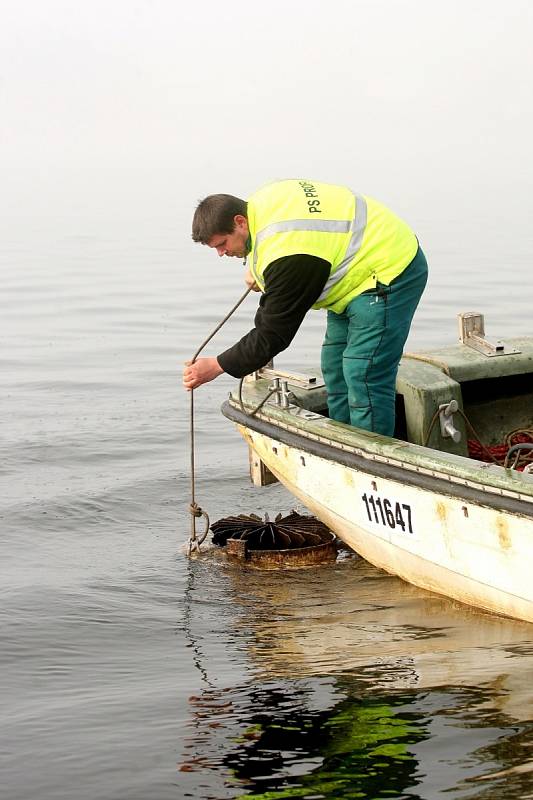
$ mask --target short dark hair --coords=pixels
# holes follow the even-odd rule
[[[238,215],[247,216],[247,202],[230,194],[214,194],[205,198],[198,204],[193,218],[192,229],[192,239],[206,245],[214,235],[232,233],[235,226],[234,217]]]

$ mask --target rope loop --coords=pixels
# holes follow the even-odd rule
[[[189,504],[189,512],[195,517],[201,517],[204,513],[202,509],[194,502]]]
[[[190,556],[193,551],[197,551],[200,552],[200,547],[207,537],[210,527],[210,520],[207,512],[202,509],[193,501],[189,506],[189,510],[192,516],[191,525],[191,535],[188,544],[188,555]],[[203,516],[205,520],[205,528],[201,536],[197,537],[195,519]]]

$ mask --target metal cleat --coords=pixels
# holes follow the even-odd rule
[[[462,343],[489,357],[516,354],[521,352],[514,348],[508,347],[500,340],[492,340],[485,337],[484,320],[484,315],[477,312],[466,312],[458,315],[459,329],[459,338]]]

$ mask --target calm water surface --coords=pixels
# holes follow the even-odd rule
[[[143,225],[124,225],[125,233],[77,218],[28,231],[7,226],[1,244],[2,290],[2,497],[1,619],[2,787],[7,800],[165,800],[169,798],[479,798],[525,800],[533,797],[533,629],[529,625],[497,618],[408,586],[345,552],[336,565],[296,572],[264,574],[232,566],[212,549],[189,561],[183,548],[189,534],[188,399],[181,390],[178,368],[242,293],[239,262],[220,262],[208,251],[183,245],[180,231],[153,216]],[[530,333],[530,243],[507,237],[482,219],[450,240],[434,221],[421,232],[433,274],[409,343],[411,349],[455,341],[458,311],[484,310],[488,332],[502,337]],[[245,447],[218,409],[233,383],[228,377],[197,391],[197,500],[215,519],[233,513],[289,511],[296,504],[279,485],[257,491],[247,481]],[[301,370],[316,363],[325,318],[316,312],[278,364]],[[251,297],[210,352],[218,353],[246,331],[256,303]]]

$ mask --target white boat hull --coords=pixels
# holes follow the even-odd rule
[[[533,622],[533,585],[531,565],[533,542],[533,519],[448,495],[429,491],[425,488],[372,474],[371,465],[365,471],[326,459],[294,446],[282,443],[264,434],[239,425],[240,432],[271,472],[345,543],[372,564],[417,586],[496,613]]]

